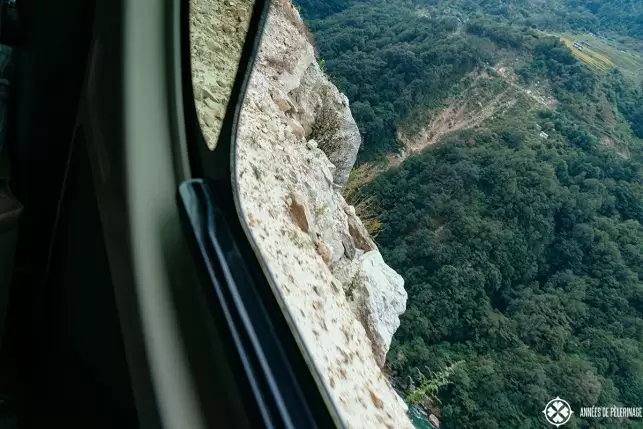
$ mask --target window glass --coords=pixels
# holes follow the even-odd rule
[[[493,428],[540,427],[634,427],[643,422],[643,52],[642,7],[623,0],[517,2],[365,0],[273,0],[242,110],[235,149],[236,173],[244,217],[313,361],[348,427]],[[239,59],[231,54],[244,40],[251,2],[192,0],[195,92],[201,125],[209,145],[214,145],[227,93],[217,77],[232,75]]]
[[[190,0],[190,32],[192,83],[197,114],[201,129],[209,148],[213,149],[216,145],[236,74],[254,2],[253,0],[233,0],[220,1],[206,0]]]

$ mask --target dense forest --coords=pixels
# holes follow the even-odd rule
[[[640,165],[594,144],[564,121],[554,120],[549,135],[563,144],[553,145],[528,138],[522,124],[507,123],[479,132],[466,132],[452,136],[433,149],[405,161],[400,168],[385,173],[365,190],[378,200],[383,228],[377,239],[387,261],[404,275],[410,300],[389,356],[389,364],[405,389],[421,373],[438,370],[458,361],[464,361],[447,387],[439,392],[445,427],[478,428],[539,427],[543,405],[554,393],[575,404],[622,404],[637,407],[643,397],[643,232],[643,189]]]
[[[643,39],[643,4],[637,0],[551,0],[547,1],[525,0],[428,0],[414,1],[398,0],[397,3],[415,7],[424,7],[437,14],[458,12],[466,16],[477,16],[484,15],[507,22],[545,29],[572,29],[582,31],[614,32],[640,39]],[[372,0],[298,0],[297,4],[301,6],[305,17],[311,21],[322,19],[347,9],[358,3],[376,3]]]
[[[351,109],[359,126],[364,141],[359,160],[372,160],[388,152],[399,150],[396,134],[399,123],[416,112],[437,107],[443,100],[452,94],[452,88],[468,74],[486,64],[494,64],[510,52],[516,56],[543,56],[543,50],[557,39],[544,36],[539,30],[521,25],[510,25],[493,15],[480,13],[483,7],[495,9],[483,2],[473,8],[473,2],[456,2],[445,5],[440,2],[420,2],[422,7],[404,0],[392,1],[387,0],[322,2],[315,0],[300,1],[304,14],[310,11],[326,14],[337,11],[323,19],[307,21],[313,31],[319,56],[332,79],[351,101]],[[562,67],[579,66],[571,55],[567,55],[574,64],[563,62]],[[630,9],[642,9],[643,2],[632,2]],[[560,52],[565,50],[561,43]],[[643,10],[636,17],[643,16]],[[312,3],[320,5],[312,8]]]
[[[552,32],[590,31],[629,41],[643,36],[643,1],[513,0],[414,1],[300,0],[328,74],[347,95],[364,140],[359,162],[371,162],[400,149],[399,130],[441,109],[445,100],[453,98],[473,74],[488,70],[501,60],[514,64],[516,86],[545,86],[557,103],[544,108],[519,91],[515,103],[473,127],[448,133],[436,144],[382,173],[359,190],[355,201],[368,201],[380,227],[376,239],[388,263],[404,276],[409,297],[408,306],[388,356],[388,366],[395,385],[408,400],[439,416],[444,428],[485,429],[546,428],[541,410],[557,394],[570,402],[574,410],[582,406],[643,406],[643,91],[640,70],[630,73],[615,66],[600,70],[590,67]],[[573,419],[564,427],[577,428],[643,428],[643,419]]]

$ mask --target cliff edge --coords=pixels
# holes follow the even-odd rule
[[[402,277],[386,264],[353,208],[342,198],[341,191],[353,166],[361,140],[347,100],[327,78],[318,65],[303,22],[289,0],[274,0],[242,111],[235,157],[238,187],[242,209],[254,239],[266,263],[312,359],[347,427],[356,428],[412,428],[404,405],[381,370],[393,335],[399,325],[399,317],[405,310],[407,297]],[[216,62],[216,55],[225,55],[225,46],[235,42],[220,39],[208,49],[208,40],[216,31],[191,37],[204,43],[193,58],[195,73],[193,77],[199,115],[211,115],[200,119],[206,138],[218,134],[219,109],[221,87],[209,85],[217,80],[207,72]],[[252,1],[217,1],[193,0],[204,12],[199,19],[207,20],[206,3],[215,4],[219,15],[227,5],[232,7],[237,15],[232,24],[240,27],[246,25]],[[239,37],[244,31],[219,31],[222,37]],[[228,24],[217,27],[230,30]]]

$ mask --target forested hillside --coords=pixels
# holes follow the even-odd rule
[[[558,395],[571,403],[573,410],[583,406],[643,406],[643,71],[637,39],[643,38],[643,2],[630,0],[452,1],[299,1],[313,31],[319,55],[329,75],[347,95],[364,139],[360,160],[363,166],[378,162],[404,148],[408,156],[351,187],[350,200],[359,206],[368,201],[368,215],[377,222],[377,241],[387,262],[404,276],[410,302],[387,359],[393,380],[407,399],[439,417],[444,428],[506,429],[548,427],[541,412],[547,402]],[[643,428],[643,420],[573,419],[565,428]],[[422,135],[424,151],[411,152],[414,134]]]
[[[360,160],[370,160],[400,149],[396,136],[399,124],[418,111],[438,108],[440,103],[452,95],[456,83],[475,70],[507,58],[530,61],[532,57],[546,61],[544,50],[558,39],[532,28],[504,23],[492,14],[493,8],[489,7],[489,14],[480,13],[484,5],[475,7],[465,4],[443,5],[442,3],[410,6],[406,1],[373,0],[366,2],[357,2],[346,9],[347,3],[324,3],[323,8],[342,10],[322,20],[309,21],[315,35],[318,53],[331,77],[352,102],[352,110],[364,139]],[[581,66],[570,54],[562,62],[561,67]],[[579,80],[577,90],[591,96],[591,88]],[[548,49],[555,59],[566,51],[561,43],[559,52]],[[552,71],[556,81],[566,79],[564,75],[556,76],[557,70]],[[528,82],[529,73],[521,75]],[[304,3],[304,11],[317,9],[306,8]]]
[[[401,0],[396,3],[413,7],[421,6],[435,13],[460,11],[467,15],[487,15],[507,22],[545,29],[568,29],[619,34],[641,39],[643,35],[643,5],[638,0],[551,0],[547,1],[539,0],[450,0],[433,0],[415,1]],[[317,0],[300,0],[296,2],[303,8],[304,16],[310,20],[322,19],[346,9],[355,4],[374,2],[370,0],[330,0],[322,2]]]
[[[643,397],[643,227],[643,191],[640,164],[622,157],[579,136],[570,125],[554,120],[548,131],[557,144],[540,142],[526,123],[500,123],[481,132],[466,132],[449,137],[447,141],[378,178],[365,192],[377,199],[383,228],[378,238],[387,261],[405,276],[410,303],[389,356],[390,366],[403,388],[410,391],[422,375],[428,376],[455,362],[463,361],[447,387],[439,391],[445,427],[476,428],[540,427],[542,405],[557,394],[579,407],[585,404],[622,404],[637,407]],[[610,422],[592,427],[622,427]]]

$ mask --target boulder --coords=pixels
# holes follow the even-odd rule
[[[368,252],[376,249],[376,246],[361,221],[354,213],[354,206],[349,206],[352,210],[353,215],[348,215],[348,229],[349,233],[353,240],[355,247],[365,252]]]
[[[322,240],[319,240],[316,245],[316,249],[319,254],[326,265],[330,265],[332,261],[333,257],[333,253],[331,248]]]
[[[319,371],[346,427],[412,429],[403,401],[395,393],[381,368],[406,300],[401,277],[385,264],[375,245],[352,207],[348,206],[341,193],[357,155],[360,138],[346,99],[320,70],[311,44],[307,41],[305,27],[290,0],[274,0],[240,115],[236,149],[236,178],[238,182],[241,208],[248,221],[253,238],[315,366]],[[326,140],[316,140],[311,134],[323,106],[338,119],[331,135],[334,144],[330,151]],[[203,59],[209,63],[200,68],[202,85],[212,91],[218,78],[216,65],[204,51]],[[202,90],[201,111],[214,108],[212,98]],[[217,131],[212,122],[204,131],[214,137]],[[204,32],[199,41],[215,40],[212,34]],[[233,0],[239,5],[248,0]],[[194,0],[208,5],[207,0]]]

